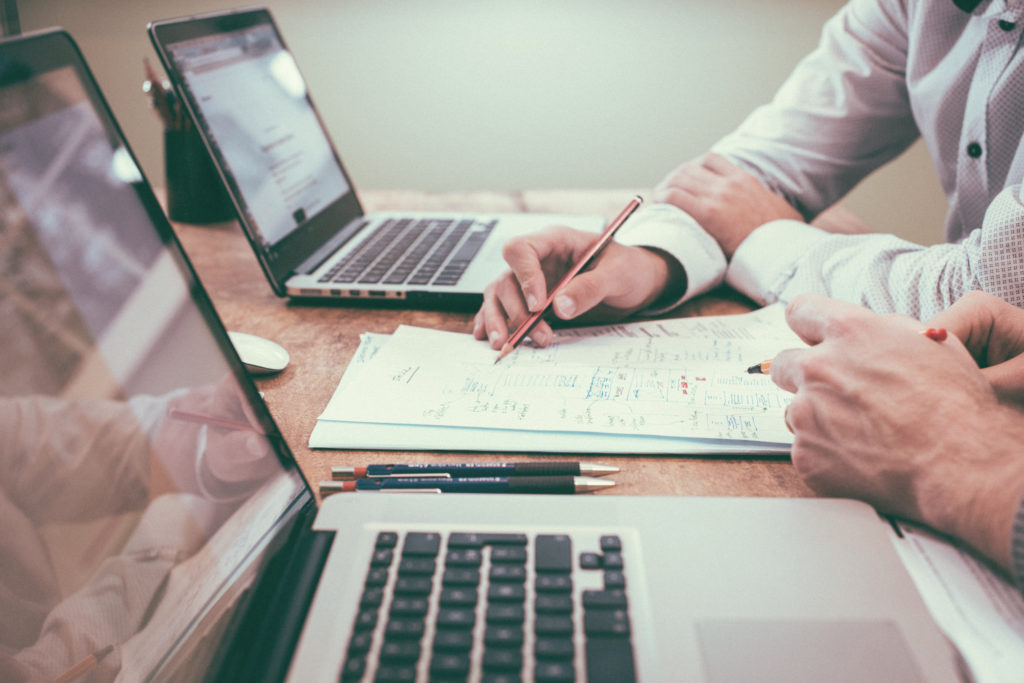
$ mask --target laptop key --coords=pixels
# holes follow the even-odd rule
[[[584,611],[584,632],[589,636],[629,636],[630,628],[627,611],[620,609],[607,610],[603,609],[589,609]]]
[[[508,647],[489,647],[484,650],[483,665],[485,670],[495,670],[518,671],[522,668],[523,660],[521,649]]]
[[[521,683],[522,679],[518,673],[510,672],[492,672],[485,672],[481,679],[481,683]]]
[[[575,680],[575,671],[571,662],[565,661],[539,661],[536,665],[534,675],[534,680],[538,682],[546,682],[557,683],[570,682]]]
[[[432,656],[430,667],[431,674],[444,677],[447,676],[464,676],[468,674],[470,666],[470,661],[468,655],[453,653],[439,653]]]
[[[419,576],[400,576],[395,583],[394,593],[401,595],[417,595],[421,596],[428,595],[432,589],[432,581],[429,577]]]
[[[502,646],[521,646],[523,642],[524,637],[522,626],[489,625],[485,628],[484,637],[484,643],[489,646],[495,645]]]
[[[343,681],[356,681],[361,679],[365,671],[366,663],[365,659],[361,657],[349,657],[344,663],[341,675]]]
[[[587,639],[585,650],[585,655],[587,678],[588,683],[630,683],[635,681],[634,656],[630,641],[626,638],[612,638],[592,637]]]
[[[387,623],[385,630],[385,636],[388,640],[401,638],[414,639],[418,640],[422,637],[425,630],[425,624],[422,620],[403,618],[391,618]]]
[[[535,540],[535,558],[534,567],[537,572],[568,572],[572,570],[572,562],[571,539],[565,535],[538,535]]]
[[[436,651],[469,651],[473,644],[473,634],[471,630],[465,629],[438,629],[433,640],[433,649]]]
[[[535,585],[538,592],[567,593],[572,592],[572,577],[568,574],[543,574],[537,576]]]
[[[446,569],[442,577],[442,583],[446,586],[477,586],[480,582],[480,573],[478,569],[472,568],[450,568]]]
[[[573,610],[572,596],[564,594],[538,594],[535,599],[534,608],[536,613],[540,614],[545,613],[571,613]]]
[[[393,600],[390,607],[390,614],[396,616],[405,616],[422,617],[426,615],[429,606],[427,598],[421,597],[396,597]]]
[[[607,590],[603,591],[587,590],[582,593],[582,603],[585,608],[620,608],[624,609],[628,606],[625,592],[621,590]]]
[[[438,554],[440,547],[440,535],[436,533],[416,533],[410,532],[406,536],[403,548],[403,558],[409,556],[425,556],[434,557]]]
[[[571,637],[574,629],[572,618],[568,616],[556,615],[537,615],[534,625],[535,633],[539,636],[567,636]]]
[[[478,593],[475,587],[468,588],[456,587],[446,587],[442,589],[440,597],[440,605],[444,607],[463,607],[476,605],[478,598]]]
[[[572,659],[575,653],[574,642],[569,638],[547,637],[538,637],[535,643],[534,651],[537,658],[542,659]]]
[[[389,664],[414,662],[418,660],[420,656],[420,644],[416,641],[387,641],[382,644],[379,657],[381,661]]]
[[[527,558],[527,552],[525,546],[498,546],[491,549],[491,559],[492,563],[522,564],[526,562]]]
[[[416,680],[416,669],[412,666],[383,666],[378,669],[374,680],[379,683],[411,683]]]

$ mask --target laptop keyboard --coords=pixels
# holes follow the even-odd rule
[[[403,218],[385,220],[358,246],[335,264],[318,279],[320,283],[359,284],[396,284],[455,286],[487,237],[498,222],[480,223],[472,219],[423,219]]]
[[[621,538],[615,534],[601,535],[598,548],[574,556],[573,539],[567,535],[548,534],[407,532],[402,538],[395,532],[378,533],[340,679],[344,681],[479,681],[495,683],[510,681],[579,681],[628,683],[636,679]]]

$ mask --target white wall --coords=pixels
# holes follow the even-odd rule
[[[770,95],[800,57],[815,45],[821,24],[843,4],[840,0],[341,0],[267,0],[310,85],[311,92],[357,188],[482,189],[647,187],[678,163],[700,153]],[[149,20],[236,6],[219,0],[21,0],[22,24],[26,30],[61,24],[78,40],[149,178],[163,183],[160,128],[140,89],[143,55],[155,59],[144,30]],[[940,241],[945,204],[926,155],[920,146],[854,191],[847,203],[876,228],[927,243]]]

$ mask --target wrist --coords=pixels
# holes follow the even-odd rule
[[[1013,524],[1024,494],[1024,457],[1020,452],[1024,437],[1024,419],[1019,412],[1003,405],[999,405],[983,419],[965,430],[952,430],[956,435],[939,446],[944,451],[933,460],[924,483],[916,493],[921,520],[937,530],[960,539],[1007,570],[1012,570],[1011,547]]]
[[[678,261],[666,252],[657,248],[643,247],[643,250],[649,254],[649,265],[652,276],[652,284],[649,296],[639,310],[644,310],[650,308],[659,308],[682,299],[687,289],[687,279],[686,272]]]

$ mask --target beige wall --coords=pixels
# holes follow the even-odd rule
[[[494,189],[651,186],[679,162],[698,154],[770,95],[799,58],[815,45],[821,24],[843,4],[840,0],[364,0],[268,0],[301,66],[321,113],[357,188]],[[237,6],[217,0],[21,0],[22,24],[26,30],[61,24],[78,40],[149,178],[159,185],[163,178],[160,128],[140,89],[143,56],[155,57],[144,30],[150,20]],[[926,154],[919,146],[853,192],[847,204],[878,229],[926,243],[940,241],[945,205]]]

